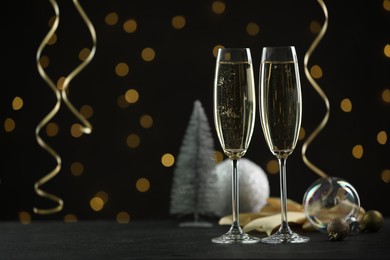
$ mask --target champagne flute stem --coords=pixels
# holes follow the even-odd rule
[[[239,186],[238,169],[237,171],[238,165],[238,160],[236,159],[232,159],[232,221],[232,225],[231,229],[233,230],[239,231],[241,230],[239,220]]]
[[[285,157],[281,157],[279,158],[278,158],[280,174],[280,189],[281,209],[281,225],[280,230],[284,230],[286,231],[290,228],[288,227],[287,212],[287,194],[286,173],[286,164],[287,158]]]

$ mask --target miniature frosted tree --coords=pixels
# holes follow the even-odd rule
[[[200,101],[196,100],[194,103],[194,108],[181,145],[173,174],[173,179],[171,191],[170,210],[170,214],[182,216],[193,214],[194,218],[192,222],[183,222],[180,226],[209,226],[212,224],[199,221],[200,215],[209,216],[215,216],[215,201],[218,197],[217,179],[215,169],[216,164],[214,158],[214,143],[208,120]]]

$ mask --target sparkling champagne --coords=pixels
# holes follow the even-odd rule
[[[280,157],[286,157],[292,153],[296,145],[299,133],[301,122],[301,100],[298,65],[292,61],[280,62],[268,62],[266,61],[261,63],[260,75],[262,87],[260,93],[262,102],[261,117],[262,125],[264,134],[270,149],[275,156]]]
[[[217,73],[215,81],[215,90],[214,101],[216,106],[214,118],[218,137],[225,154],[232,159],[237,159],[241,157],[246,153],[252,134],[254,125],[255,113],[254,85],[252,63],[246,62],[219,62],[217,65]]]

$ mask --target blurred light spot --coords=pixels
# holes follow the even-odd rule
[[[73,124],[72,123],[71,130],[71,136],[72,136],[76,138],[80,137],[81,135],[82,137],[83,132],[83,128],[81,124],[77,123]]]
[[[19,221],[23,224],[30,224],[31,222],[31,217],[30,213],[24,211],[20,211],[22,212],[19,212],[18,217],[19,217]]]
[[[386,169],[382,171],[381,174],[381,178],[385,183],[389,183],[390,181],[390,170],[388,169]]]
[[[10,132],[14,130],[16,126],[15,122],[14,120],[10,118],[6,118],[4,122],[4,128],[6,132]]]
[[[13,99],[12,104],[13,111],[14,110],[20,110],[23,106],[23,99],[18,96],[17,96]]]
[[[98,191],[95,195],[95,196],[100,198],[102,199],[104,204],[106,204],[108,201],[108,197],[109,199],[108,193],[104,191]]]
[[[168,153],[167,153],[163,155],[161,159],[161,163],[166,167],[170,167],[174,164],[175,160],[174,156],[172,154]]]
[[[302,127],[301,126],[298,139],[301,140],[303,140],[305,138],[306,132],[305,134],[305,129]]]
[[[347,112],[351,112],[352,110],[352,104],[350,100],[351,99],[346,98],[342,100],[340,104],[340,106],[342,110],[342,111]]]
[[[82,107],[81,105],[80,112],[85,118],[91,118],[93,114],[93,108],[91,106],[87,105],[83,105]]]
[[[132,33],[136,31],[137,29],[137,23],[134,19],[130,19],[126,21],[123,25],[123,30],[128,33]]]
[[[219,48],[224,48],[224,46],[222,45],[216,45],[213,49],[213,56],[216,57],[217,57]]]
[[[385,89],[382,93],[382,98],[384,102],[389,103],[390,103],[390,89]]]
[[[224,153],[223,153],[220,151],[215,151],[214,155],[215,159],[215,162],[218,163],[222,161],[223,161],[224,157]]]
[[[139,92],[138,94],[137,90],[134,89],[130,89],[126,91],[125,96],[125,100],[129,103],[136,103],[138,101],[139,97]]]
[[[63,76],[59,78],[57,82],[57,88],[58,90],[62,90],[63,88],[64,82],[66,78],[66,77]]]
[[[212,11],[216,14],[222,14],[225,10],[226,7],[224,2],[220,1],[214,1],[212,4]]]
[[[123,211],[122,211],[117,214],[116,219],[117,223],[122,224],[126,224],[130,222],[130,216],[127,212]]]
[[[178,15],[173,17],[171,23],[173,27],[173,28],[177,29],[181,29],[185,26],[186,22],[185,17],[181,15]]]
[[[89,56],[91,51],[90,50],[89,48],[83,48],[79,53],[79,58],[81,61],[85,61],[88,57]]]
[[[95,211],[99,211],[103,209],[104,205],[104,201],[99,197],[93,197],[90,201],[90,207]]]
[[[145,192],[149,190],[150,188],[150,183],[148,179],[144,178],[141,178],[136,181],[136,189],[140,192]]]
[[[54,22],[56,18],[56,16],[51,16],[48,21],[48,26],[51,27],[54,25]]]
[[[315,65],[311,67],[310,72],[311,76],[316,79],[318,79],[322,77],[323,75],[323,73],[321,67],[317,65]]]
[[[84,171],[84,167],[82,163],[78,162],[73,162],[70,167],[71,172],[73,176],[80,176]]]
[[[390,11],[390,0],[384,0],[383,3],[383,7],[386,11]]]
[[[390,44],[387,44],[384,48],[384,52],[385,56],[389,57],[390,59]]]
[[[56,136],[58,134],[59,130],[59,128],[57,124],[53,122],[49,122],[46,126],[46,132],[47,136],[52,137]]]
[[[117,100],[117,105],[122,108],[125,108],[129,106],[129,101],[128,103],[125,97],[125,95],[120,95]]]
[[[139,146],[140,144],[140,137],[136,134],[130,134],[129,136],[128,134],[127,141],[127,145],[131,148],[135,148]]]
[[[321,31],[322,27],[319,22],[318,22],[314,20],[312,22],[311,20],[310,26],[310,30],[313,34],[317,34]]]
[[[249,35],[254,36],[258,34],[259,32],[259,27],[256,23],[252,22],[249,22],[247,25],[246,30]]]
[[[47,43],[49,45],[54,45],[57,41],[57,37],[55,33],[54,33]]]
[[[377,135],[377,139],[378,143],[383,145],[386,144],[387,140],[387,133],[384,131],[380,131]]]
[[[117,75],[122,77],[126,76],[129,72],[129,68],[127,64],[122,62],[120,63],[118,63],[115,68],[115,72]]]
[[[115,25],[118,21],[118,14],[115,12],[110,12],[112,13],[108,13],[105,17],[105,23],[108,25]]]
[[[49,56],[43,55],[39,58],[39,62],[43,69],[44,67],[44,69],[47,68],[49,65],[50,61],[48,57]]]
[[[352,153],[353,157],[358,158],[356,159],[361,159],[363,155],[363,146],[361,145],[355,145],[352,150]]]
[[[76,216],[77,215],[71,214],[66,214],[64,217],[64,222],[69,223],[76,223],[78,220]]]
[[[267,171],[271,174],[275,174],[279,173],[279,165],[277,160],[271,160],[267,163],[266,167]]]
[[[144,128],[151,128],[153,124],[153,118],[149,115],[145,114],[140,117],[140,125]]]
[[[152,61],[155,57],[155,52],[152,48],[146,47],[148,48],[144,48],[141,53],[141,56],[144,61]]]

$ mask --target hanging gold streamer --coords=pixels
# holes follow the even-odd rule
[[[40,196],[56,202],[58,206],[48,209],[41,209],[34,207],[33,209],[36,214],[50,214],[58,212],[62,210],[63,206],[63,200],[56,196],[47,192],[42,190],[40,187],[58,174],[61,169],[61,158],[40,136],[40,132],[43,127],[56,115],[59,110],[61,103],[61,96],[59,91],[56,86],[53,82],[48,76],[45,72],[40,63],[40,58],[43,50],[51,38],[54,34],[58,26],[59,22],[59,9],[57,4],[55,0],[49,0],[55,12],[55,20],[50,30],[39,46],[36,56],[36,60],[39,73],[42,78],[49,86],[52,89],[56,96],[57,101],[54,107],[43,119],[37,126],[35,131],[36,139],[39,145],[44,149],[51,155],[53,156],[57,163],[57,166],[48,174],[42,178],[35,182],[34,187],[36,193]]]
[[[63,84],[62,90],[61,92],[63,101],[74,115],[81,121],[83,125],[82,130],[84,133],[88,134],[92,132],[92,126],[85,118],[81,113],[77,111],[73,105],[69,100],[67,95],[67,91],[71,80],[85,68],[90,62],[94,56],[96,51],[96,33],[94,28],[91,22],[81,6],[77,0],[72,0],[77,10],[89,29],[92,39],[93,43],[93,47],[90,52],[87,58],[74,69],[66,78]]]
[[[314,50],[317,46],[324,35],[327,29],[328,25],[328,12],[325,3],[321,0],[317,0],[323,10],[325,18],[325,21],[320,32],[311,45],[305,55],[304,60],[304,68],[306,76],[311,84],[321,97],[324,101],[327,109],[325,116],[317,127],[307,139],[304,143],[302,147],[302,155],[304,163],[313,171],[321,177],[328,177],[328,175],[308,160],[306,156],[306,152],[309,145],[314,139],[323,129],[327,123],[329,118],[330,110],[330,106],[329,101],[327,97],[324,92],[313,78],[310,73],[307,67],[308,61]]]

